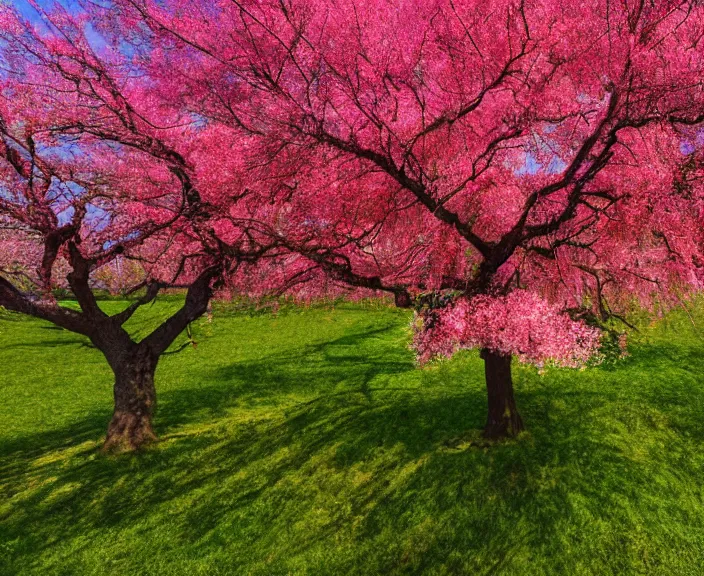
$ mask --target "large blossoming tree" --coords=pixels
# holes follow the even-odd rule
[[[249,134],[258,146],[254,170],[261,186],[280,190],[279,203],[288,208],[280,229],[313,264],[295,271],[296,279],[315,269],[347,283],[383,285],[414,290],[455,290],[451,305],[424,311],[416,341],[422,360],[466,347],[480,348],[485,362],[489,403],[486,436],[514,434],[523,428],[513,397],[510,361],[515,354],[525,361],[577,365],[596,353],[599,334],[574,317],[590,314],[604,320],[635,300],[646,306],[668,301],[698,287],[698,199],[677,185],[683,135],[704,122],[704,7],[693,1],[644,2],[505,0],[494,2],[439,0],[366,0],[358,2],[279,0],[184,1],[116,0],[97,25],[105,35],[128,43],[155,83],[153,88],[212,125],[227,126]]]

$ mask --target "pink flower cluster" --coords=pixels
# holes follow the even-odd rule
[[[485,348],[517,356],[520,361],[541,366],[547,363],[567,367],[577,367],[598,356],[600,331],[581,322],[572,320],[569,316],[537,295],[524,290],[517,290],[505,296],[495,297],[481,295],[470,299],[461,299],[444,309],[427,311],[421,314],[414,324],[415,331],[413,345],[421,364],[439,356],[451,357],[459,349]]]

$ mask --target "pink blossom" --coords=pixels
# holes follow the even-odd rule
[[[514,354],[523,362],[541,365],[545,363],[568,367],[577,367],[598,356],[600,331],[581,322],[572,320],[569,316],[533,293],[517,289],[506,296],[495,297],[483,295],[469,299],[461,298],[446,308],[430,310],[423,313],[415,321],[414,345],[420,362],[425,363],[437,356],[451,357],[459,349],[485,348],[508,355]]]

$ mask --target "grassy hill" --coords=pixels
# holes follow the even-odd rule
[[[478,435],[486,414],[481,362],[476,353],[462,353],[451,361],[418,370],[408,349],[409,313],[372,304],[346,304],[335,307],[283,308],[277,315],[217,306],[212,324],[203,319],[193,328],[197,346],[164,357],[157,372],[159,444],[139,455],[103,456],[98,451],[111,411],[111,374],[103,358],[85,339],[35,320],[0,312],[0,574],[5,575],[429,574],[572,575],[704,575],[704,339],[685,316],[673,315],[657,325],[644,327],[631,346],[631,356],[617,364],[578,371],[550,370],[542,376],[533,368],[515,366],[517,402],[529,430],[516,441],[487,446]],[[130,329],[139,334],[179,301],[166,299],[132,319]],[[124,304],[106,301],[104,305],[118,310]]]

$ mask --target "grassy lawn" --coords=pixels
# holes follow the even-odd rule
[[[6,314],[0,316],[0,575],[13,575],[421,574],[704,575],[704,340],[683,315],[643,329],[625,361],[583,371],[551,370],[541,376],[532,368],[516,366],[517,400],[529,430],[519,440],[488,447],[478,437],[486,415],[481,363],[476,353],[462,353],[451,361],[418,370],[407,347],[409,313],[376,305],[346,304],[334,308],[284,309],[277,316],[217,308],[212,325],[203,319],[193,329],[198,345],[165,357],[156,372],[159,404],[156,426],[163,442],[139,455],[103,456],[97,452],[111,412],[111,375],[104,359],[82,338],[40,322]],[[131,320],[131,329],[139,333],[178,302],[165,300]]]

